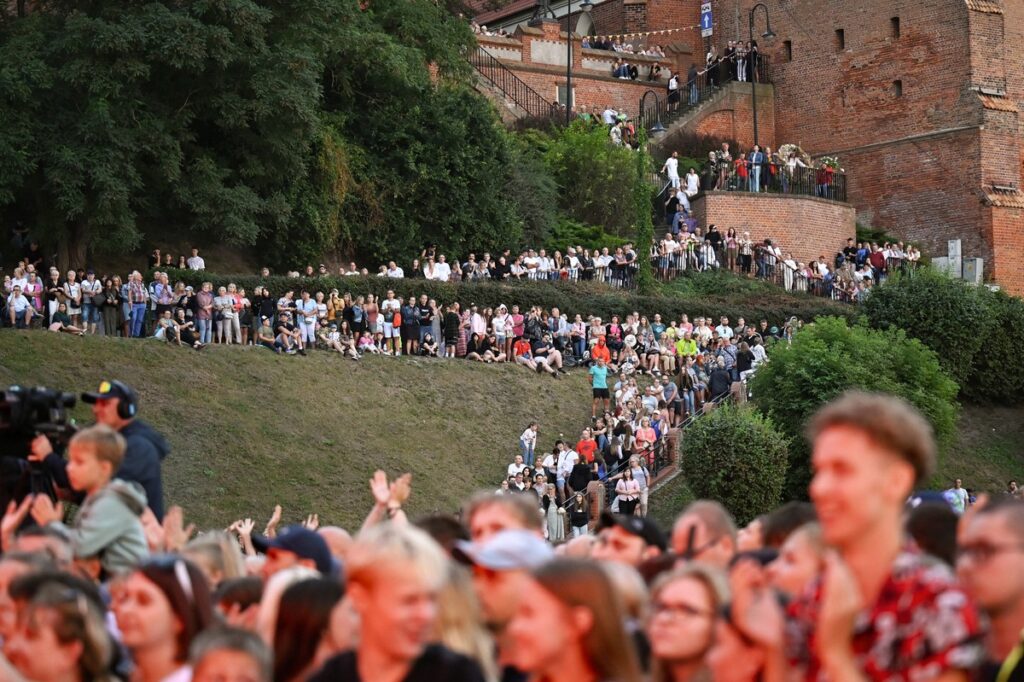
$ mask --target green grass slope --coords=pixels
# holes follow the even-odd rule
[[[105,377],[125,380],[140,392],[141,416],[165,434],[173,446],[164,468],[166,503],[184,506],[188,519],[203,527],[222,527],[239,517],[252,516],[262,523],[277,502],[284,506],[284,522],[294,522],[315,511],[323,522],[357,528],[372,502],[367,482],[377,467],[392,475],[412,471],[414,478],[410,512],[453,511],[476,489],[495,489],[518,446],[518,436],[531,419],[541,421],[541,445],[549,447],[560,432],[575,439],[589,420],[589,387],[582,371],[557,380],[516,367],[418,358],[365,358],[357,362],[316,351],[308,357],[279,357],[261,349],[211,347],[199,354],[153,341],[143,342],[0,330],[0,384],[44,385],[77,393],[94,389]],[[92,422],[88,406],[79,404],[73,412],[81,423]]]

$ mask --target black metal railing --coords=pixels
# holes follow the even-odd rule
[[[724,60],[697,73],[693,80],[680,75],[678,90],[666,90],[664,96],[652,102],[642,99],[638,108],[637,126],[649,131],[659,122],[666,128],[674,122],[713,97],[726,84],[736,81],[746,81],[748,75],[752,75],[755,83],[771,83],[767,56],[759,55],[755,66],[738,79],[739,75],[735,58]]]
[[[482,76],[496,87],[526,113],[528,117],[538,119],[554,119],[561,108],[556,104],[549,102],[515,74],[512,70],[507,67],[482,47],[478,46],[475,52],[470,55],[470,63]]]
[[[782,160],[767,160],[756,165],[750,162],[748,152],[745,159],[738,164],[736,160],[728,161],[706,162],[701,170],[701,191],[733,191],[811,196],[842,202],[847,202],[847,175],[840,170],[825,166],[815,167],[797,166],[791,169]]]

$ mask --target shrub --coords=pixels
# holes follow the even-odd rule
[[[975,353],[967,383],[961,387],[964,397],[973,402],[1013,404],[1024,402],[1024,363],[1020,359],[1020,348],[1021,334],[1024,329],[1024,301],[1001,292],[993,292],[981,287],[978,292],[986,306],[990,322],[980,349]]]
[[[697,420],[687,430],[683,440],[683,472],[694,495],[699,498],[717,500],[726,506],[739,524],[745,524],[759,515],[768,512],[779,504],[787,469],[788,447],[787,439],[775,427],[771,421],[747,406],[726,405]]]
[[[545,248],[552,252],[557,250],[565,254],[568,247],[581,246],[586,249],[605,248],[613,249],[626,244],[628,239],[607,233],[600,226],[588,226],[567,218],[560,217],[544,242]]]
[[[991,328],[991,317],[986,302],[978,289],[960,280],[955,280],[930,268],[925,268],[906,274],[896,273],[867,297],[863,309],[871,326],[878,329],[901,328],[936,352],[941,365],[959,385],[965,386],[969,379],[974,360]]]
[[[612,288],[604,284],[591,282],[530,282],[443,283],[418,279],[392,279],[373,276],[298,278],[275,276],[264,278],[254,275],[224,275],[184,270],[168,270],[172,282],[182,281],[196,287],[209,280],[216,287],[233,282],[251,292],[256,285],[265,285],[275,297],[290,289],[298,291],[305,287],[328,292],[333,288],[356,295],[372,294],[383,297],[390,288],[400,297],[425,294],[444,304],[456,301],[494,308],[501,303],[528,308],[535,305],[547,308],[556,307],[569,314],[596,315],[607,321],[614,314],[623,315],[634,310],[650,317],[659,312],[668,320],[678,319],[682,314],[712,316],[726,315],[733,319],[743,316],[749,321],[767,319],[771,325],[780,325],[792,315],[808,321],[820,315],[854,314],[854,308],[811,297],[793,297],[780,290],[753,297],[733,297],[725,295],[673,296],[641,295]]]
[[[929,268],[891,277],[868,297],[863,309],[871,326],[882,329],[898,326],[936,352],[940,363],[960,385],[962,397],[971,402],[1013,404],[1024,402],[1024,364],[1018,360],[1020,335],[1024,325],[1024,301],[983,287],[974,286]]]
[[[838,318],[820,318],[795,334],[792,344],[776,343],[769,351],[770,361],[758,369],[751,382],[755,403],[761,412],[772,419],[790,440],[790,461],[786,484],[786,499],[804,499],[810,478],[809,447],[803,437],[803,429],[808,418],[823,404],[850,388],[861,388],[901,396],[917,407],[932,425],[940,444],[948,443],[954,434],[958,408],[955,401],[958,386],[943,370],[934,352],[899,329],[875,330],[862,326],[848,326],[846,321]]]

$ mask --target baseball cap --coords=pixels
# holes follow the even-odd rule
[[[299,524],[287,526],[280,530],[274,539],[259,535],[253,535],[252,541],[255,548],[261,552],[265,553],[272,548],[291,552],[303,559],[312,560],[315,564],[317,570],[324,575],[332,575],[335,571],[335,566],[327,544],[321,536],[314,531],[310,530]]]
[[[617,514],[606,511],[601,514],[598,527],[599,531],[616,525],[629,533],[644,539],[647,545],[655,546],[664,552],[667,548],[667,541],[664,534],[655,522],[645,517]]]
[[[454,557],[461,561],[493,570],[505,570],[532,569],[552,559],[555,555],[549,544],[533,532],[519,529],[510,529],[499,532],[482,543],[475,543],[463,540],[456,543],[453,552]]]
[[[83,393],[81,397],[84,403],[93,404],[100,400],[117,399],[123,399],[127,401],[134,401],[136,397],[133,390],[128,386],[120,382],[105,380],[100,383],[97,391]]]

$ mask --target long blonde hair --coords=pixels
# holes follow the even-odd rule
[[[499,678],[492,640],[482,625],[482,618],[469,573],[465,568],[453,562],[449,564],[448,579],[440,592],[438,602],[438,615],[435,627],[437,640],[451,650],[465,655],[475,660],[480,666],[487,682],[496,682]]]

